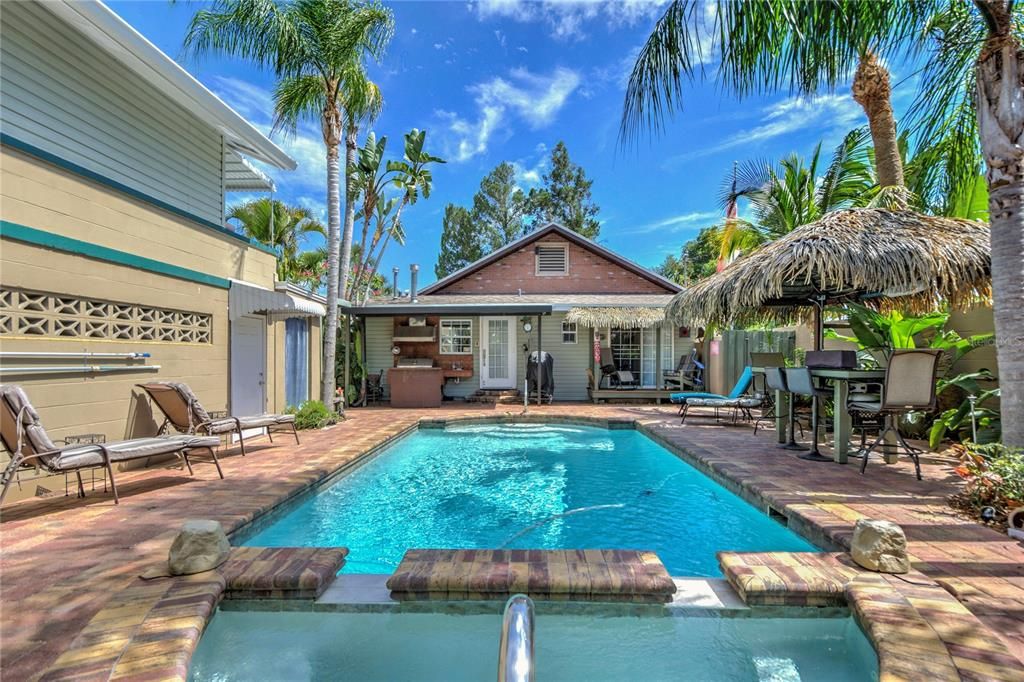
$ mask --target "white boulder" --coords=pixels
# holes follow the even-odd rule
[[[213,569],[223,563],[230,552],[230,544],[220,523],[212,520],[187,520],[172,544],[169,554],[169,570],[172,575],[188,575]]]
[[[863,518],[857,521],[853,535],[851,550],[852,559],[859,565],[873,571],[899,574],[908,572],[910,566],[907,554],[907,541],[901,526],[888,521]]]

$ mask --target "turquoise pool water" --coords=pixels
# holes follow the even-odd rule
[[[556,424],[488,424],[414,432],[327,488],[314,495],[246,541],[249,546],[344,546],[350,549],[344,573],[391,573],[408,548],[531,548],[542,549],[611,548],[655,550],[673,576],[718,576],[717,551],[817,551],[808,541],[768,517],[639,432]]]
[[[607,680],[685,681],[861,682],[878,678],[877,659],[870,645],[851,618],[763,618],[580,616],[537,614],[535,635],[536,676],[538,680],[601,682]],[[216,615],[194,654],[189,676],[193,682],[267,680],[447,681],[492,680],[496,677],[501,616],[394,613],[347,613],[241,612],[222,611]]]

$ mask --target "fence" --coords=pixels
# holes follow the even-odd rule
[[[749,353],[754,352],[780,352],[789,360],[793,360],[796,343],[796,335],[794,331],[761,331],[727,330],[722,332],[718,358],[723,365],[721,375],[725,391],[729,391],[735,384],[743,370],[749,363]]]

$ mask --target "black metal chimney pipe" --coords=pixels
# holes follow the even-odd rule
[[[410,267],[411,274],[410,297],[410,303],[417,303],[417,288],[418,272],[419,268],[418,264],[411,264]]]
[[[392,296],[393,300],[398,299],[400,295],[398,287],[398,279],[400,270],[397,266],[393,268],[393,292]]]

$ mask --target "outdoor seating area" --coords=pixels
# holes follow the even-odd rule
[[[100,0],[0,0],[0,678],[5,682],[445,681],[730,682],[1024,682],[1024,290],[1021,174],[1024,167],[1024,3],[1005,0],[948,3],[713,0],[401,2],[361,0],[212,0],[162,4]]]

